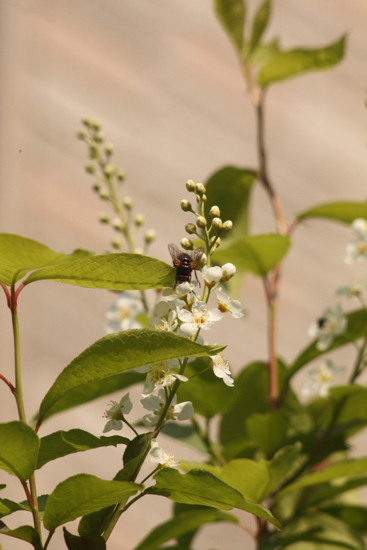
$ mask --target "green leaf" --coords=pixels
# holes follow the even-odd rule
[[[103,380],[97,380],[80,387],[65,395],[56,403],[47,414],[45,418],[49,418],[55,414],[81,405],[94,400],[98,398],[123,389],[135,384],[140,383],[144,380],[145,375],[137,372],[130,371],[117,374]],[[32,420],[36,424],[39,414]]]
[[[322,48],[310,49],[296,49],[283,52],[275,56],[267,63],[263,66],[258,75],[258,84],[263,88],[273,83],[310,71],[320,70],[329,68],[341,61],[344,55],[345,35],[342,38],[328,46]]]
[[[29,505],[24,505],[20,503],[15,502],[8,499],[2,499],[1,497],[0,502],[0,518],[2,518],[6,516],[11,514],[16,511],[30,511],[30,509]]]
[[[164,262],[150,257],[138,254],[116,253],[96,256],[82,260],[44,268],[34,272],[24,281],[25,285],[35,281],[44,280],[50,280],[90,288],[99,288],[116,290],[160,288],[172,286],[175,279],[175,269]]]
[[[204,369],[206,369],[210,366],[211,358],[199,358],[188,364],[185,371],[185,375],[191,380],[187,383],[181,385],[177,393],[179,402],[190,401],[195,404],[195,412],[209,419],[219,413],[226,412],[229,408],[232,401],[233,389],[225,385],[222,380],[217,378],[213,373],[212,369],[207,370],[201,374],[197,374]],[[190,379],[193,375],[197,375],[194,378]]]
[[[261,66],[270,61],[274,57],[280,53],[279,40],[275,39],[270,42],[266,44],[258,45],[255,51],[253,51],[249,59],[250,64],[254,66]]]
[[[141,434],[134,438],[129,444],[126,448],[123,457],[123,461],[125,466],[131,461],[136,458],[142,455],[150,445],[150,443],[153,437],[153,432],[148,432],[150,433]]]
[[[226,522],[239,523],[238,518],[231,514],[224,513],[215,509],[203,509],[195,508],[195,510],[183,512],[177,515],[172,519],[160,525],[151,531],[148,535],[134,550],[154,550],[170,540],[177,538],[197,530],[203,525],[209,523]]]
[[[24,482],[30,478],[36,467],[37,458],[40,444],[39,438],[32,428],[22,421],[13,421],[8,423],[0,424],[0,468],[16,476]]]
[[[367,202],[346,202],[326,203],[309,209],[298,214],[296,218],[300,221],[311,218],[322,218],[347,224],[351,224],[355,219],[360,218],[367,219]]]
[[[154,331],[147,329],[134,329],[108,335],[94,343],[71,362],[58,377],[42,401],[39,414],[42,419],[58,401],[71,392],[91,383],[103,380],[113,375],[152,363],[175,358],[210,355],[214,355],[224,348],[224,346],[205,346],[170,332]]]
[[[63,528],[64,538],[68,550],[106,550],[106,542],[100,534],[95,534],[83,536],[78,536],[71,534],[65,527]]]
[[[367,475],[350,480],[346,479],[338,480],[338,484],[330,483],[325,483],[319,484],[306,493],[302,498],[302,501],[299,503],[298,508],[301,512],[309,507],[313,507],[324,501],[330,501],[339,495],[353,490],[354,489],[367,485]]]
[[[306,475],[294,483],[289,485],[277,494],[279,496],[298,489],[322,483],[343,477],[351,478],[367,472],[367,458],[362,458],[358,459],[351,459],[329,465],[320,471]]]
[[[207,199],[205,206],[205,216],[209,219],[209,210],[213,205],[217,205],[220,209],[221,214],[220,217],[223,221],[231,220],[233,223],[233,229],[228,234],[233,239],[247,235],[249,230],[249,207],[252,189],[256,179],[256,173],[252,170],[244,169],[232,166],[226,166],[211,175],[205,184]],[[227,233],[221,233],[221,239],[226,238]]]
[[[135,483],[123,481],[107,481],[91,475],[83,474],[78,474],[61,482],[50,495],[47,501],[43,522],[46,529],[53,530],[57,527],[84,515],[101,509],[110,505],[118,503],[142,490],[143,486]]]
[[[243,36],[245,20],[245,5],[244,0],[215,0],[215,10],[218,18],[227,33],[237,49],[241,51],[243,40]]]
[[[352,528],[363,534],[367,534],[367,508],[363,506],[343,504],[334,504],[327,506],[323,506],[321,510],[339,519],[348,525]]]
[[[250,54],[256,49],[267,27],[269,21],[271,9],[271,4],[270,0],[265,0],[259,7],[257,11],[253,22],[252,29],[249,51]]]
[[[208,472],[203,470],[193,470],[184,475],[175,470],[169,468],[165,468],[157,473],[154,477],[156,481],[156,485],[147,489],[145,493],[152,494],[156,494],[167,497],[174,501],[183,503],[194,504],[199,504],[225,510],[236,508],[247,511],[270,522],[279,530],[281,526],[271,513],[271,512],[261,505],[248,502],[242,495],[242,494]]]
[[[367,388],[354,384],[350,384],[345,386],[339,386],[331,387],[329,394],[334,406],[340,406],[342,401],[342,406],[337,418],[337,423],[334,429],[344,433],[346,438],[351,436],[366,426],[367,422]]]
[[[37,463],[37,470],[47,463],[58,458],[74,453],[107,446],[116,446],[120,444],[126,445],[131,441],[127,438],[116,435],[109,437],[103,436],[99,438],[86,431],[78,429],[74,429],[67,431],[58,431],[42,438],[40,442],[40,448]]]
[[[192,426],[183,424],[180,424],[176,422],[167,422],[161,431],[161,433],[167,436],[180,441],[197,449],[201,452],[207,452],[207,449],[198,435]]]
[[[301,442],[297,442],[292,445],[288,445],[279,450],[268,464],[269,478],[269,482],[264,493],[263,499],[272,492],[292,474],[294,470],[298,466],[298,462],[301,457],[300,453],[302,448]]]
[[[244,237],[234,240],[226,239],[215,253],[215,260],[221,263],[231,262],[239,269],[245,271],[249,271],[257,276],[264,276],[280,262],[286,254],[290,245],[290,241],[289,237],[277,234],[268,234]]]
[[[40,540],[38,532],[33,527],[26,525],[13,529],[9,529],[4,523],[0,521],[0,534],[5,535],[28,542],[33,546],[35,550],[42,550],[43,547]]]
[[[72,262],[89,256],[93,254],[89,251],[78,249],[71,254],[67,255],[55,252],[46,246],[34,240],[12,234],[0,233],[0,281],[9,286],[19,280],[29,271],[49,265],[56,265],[65,262]]]
[[[289,368],[287,372],[287,378],[289,379],[301,368],[305,365],[323,354],[357,340],[362,337],[367,337],[367,316],[365,311],[362,309],[360,310],[356,310],[346,314],[347,320],[347,326],[345,332],[340,336],[336,337],[330,346],[325,350],[321,351],[316,348],[317,339],[313,340],[311,344],[304,349]]]

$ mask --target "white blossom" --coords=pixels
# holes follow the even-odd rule
[[[147,374],[143,390],[143,395],[151,394],[155,390],[157,386],[167,387],[172,385],[177,379],[185,383],[189,378],[179,374],[172,369],[179,366],[179,360],[175,359],[170,361],[163,361],[134,369],[139,372],[147,372]]]
[[[367,287],[367,281],[363,280],[355,280],[349,285],[341,286],[336,290],[336,294],[343,296],[350,297],[356,297],[360,296]]]
[[[242,304],[237,300],[232,300],[223,292],[220,287],[216,292],[218,303],[218,309],[223,313],[229,312],[234,318],[240,318],[244,316]]]
[[[221,280],[222,276],[222,269],[218,266],[209,267],[209,268],[205,266],[202,270],[202,275],[205,281],[206,285],[210,288],[212,287]]]
[[[150,460],[154,463],[160,464],[162,467],[177,468],[181,463],[175,459],[173,455],[171,455],[161,448],[160,448],[156,439],[151,440],[151,449],[149,455]]]
[[[357,218],[359,219],[354,220],[351,227],[356,237],[353,241],[347,244],[345,257],[344,259],[346,264],[352,264],[363,261],[367,259],[367,221],[361,218]]]
[[[144,424],[149,427],[156,425],[159,417],[166,403],[166,394],[164,389],[160,389],[157,395],[152,394],[147,397],[140,400],[140,402],[144,408],[151,412],[143,417]],[[177,396],[175,395],[168,409],[166,416],[166,420],[186,420],[191,418],[195,412],[191,402],[184,402],[176,405]]]
[[[222,266],[222,275],[221,282],[226,282],[229,280],[235,275],[236,271],[236,267],[231,263],[226,263],[226,264]]]
[[[311,379],[304,387],[302,391],[303,395],[309,395],[313,393],[318,392],[321,397],[327,397],[329,388],[331,386],[336,374],[344,371],[346,369],[343,367],[335,367],[330,360],[326,359],[321,362],[317,368],[312,369],[307,372],[307,376]]]
[[[135,328],[141,328],[141,324],[137,322],[135,318],[139,313],[143,313],[143,308],[140,299],[128,292],[124,291],[120,293],[120,294],[117,300],[109,309],[106,313],[106,316],[109,321],[105,331],[109,334],[124,330]]]
[[[214,374],[219,378],[223,379],[224,383],[230,387],[234,385],[233,377],[232,379],[228,361],[223,355],[223,352],[221,352],[215,356],[211,356],[212,361],[211,365],[213,369]]]
[[[182,308],[186,304],[181,300],[177,298],[168,302],[165,301],[161,301],[157,303],[154,309],[154,313],[153,317],[149,320],[148,325],[155,328],[159,330],[168,331],[174,331],[177,327],[177,311]]]
[[[214,325],[214,323],[222,319],[223,315],[219,310],[215,308],[211,310],[208,310],[205,302],[199,301],[193,304],[190,311],[183,309],[178,312],[178,317],[183,324],[180,327],[180,332],[185,336],[193,336],[199,329],[210,330]]]
[[[185,299],[186,296],[192,294],[194,290],[198,285],[198,281],[195,280],[190,283],[186,282],[178,284],[174,289],[169,287],[163,290],[162,295],[169,301],[178,299]]]
[[[339,303],[336,307],[335,311],[329,308],[325,310],[321,318],[319,318],[316,322],[312,323],[308,330],[308,335],[313,338],[317,338],[316,348],[321,351],[327,350],[332,343],[336,336],[340,336],[345,331],[347,324],[347,319],[343,313],[341,305]]]
[[[103,433],[113,430],[121,430],[123,426],[122,420],[124,415],[128,414],[132,410],[132,405],[131,401],[129,397],[129,392],[121,398],[120,402],[111,401],[111,408],[105,412],[104,417],[109,419],[104,428]]]

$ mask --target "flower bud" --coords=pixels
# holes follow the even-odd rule
[[[213,244],[215,240],[215,245],[217,249],[219,247],[221,243],[221,239],[216,237],[212,237],[210,241],[211,244]]]
[[[151,243],[155,240],[156,236],[156,232],[154,229],[150,229],[146,231],[144,238],[146,244],[150,244]]]
[[[210,288],[212,288],[217,283],[221,280],[222,274],[222,270],[219,266],[216,266],[208,268],[203,267],[202,274],[206,285]]]
[[[231,263],[227,263],[223,266],[222,267],[222,275],[221,282],[226,282],[232,278],[235,275],[236,271],[236,267]]]
[[[201,198],[203,203],[207,202],[207,197],[204,193]]]
[[[186,184],[186,189],[190,192],[194,192],[196,188],[196,185],[194,181],[192,180],[188,180]]]
[[[121,249],[121,239],[119,237],[115,237],[111,242],[112,247],[116,249]]]
[[[97,158],[98,154],[98,144],[94,141],[92,141],[89,146],[89,156],[92,160],[93,159]]]
[[[122,170],[119,170],[117,173],[117,178],[119,181],[123,181],[124,180],[126,176],[126,172]]]
[[[99,193],[99,192],[101,188],[100,184],[96,183],[92,186],[93,191]]]
[[[222,226],[222,230],[227,232],[231,230],[233,226],[233,222],[231,220],[227,220],[229,221],[224,222]]]
[[[211,218],[215,218],[220,217],[220,210],[218,206],[213,206],[210,208],[209,215]]]
[[[185,229],[188,234],[196,234],[196,228],[194,224],[192,223],[188,223],[185,225]]]
[[[133,206],[133,202],[131,198],[127,196],[125,198],[124,196],[123,203],[124,207],[128,210],[131,210]]]
[[[203,254],[202,254],[201,258],[198,264],[197,265],[197,269],[200,269],[206,265],[207,265],[207,257],[205,253]]]
[[[145,218],[143,214],[137,214],[134,220],[135,225],[138,227],[144,224],[145,220]]]
[[[104,200],[105,200],[109,199],[109,195],[108,191],[104,188],[101,188],[99,191],[99,197]]]
[[[120,218],[114,218],[111,223],[113,227],[117,230],[122,230],[123,226],[122,222]]]
[[[102,143],[104,140],[104,136],[103,132],[97,132],[94,137],[95,141],[98,143]]]
[[[105,147],[105,151],[106,155],[110,156],[111,155],[113,154],[114,150],[114,145],[111,143],[107,143]]]
[[[100,223],[104,223],[105,224],[109,223],[109,221],[110,219],[108,214],[106,213],[101,213],[100,215],[99,213],[98,219]]]
[[[197,183],[195,187],[195,190],[197,194],[201,196],[205,194],[206,190],[203,184],[201,183]]]
[[[93,174],[95,173],[95,169],[94,165],[90,164],[85,166],[85,169],[87,173]]]
[[[134,249],[134,253],[137,254],[144,255],[144,252],[142,248],[137,247],[137,248]]]
[[[91,126],[93,129],[93,130],[97,131],[101,130],[101,123],[98,121],[93,121],[92,123],[91,121]]]
[[[186,238],[182,238],[180,241],[181,247],[185,250],[193,250],[193,242],[190,240]]]
[[[76,135],[77,135],[77,138],[82,140],[86,139],[87,136],[85,132],[81,130],[82,131],[78,131]]]
[[[192,211],[192,206],[190,202],[188,200],[184,199],[182,199],[180,204],[181,208],[184,212],[188,212]]]
[[[222,225],[223,225],[222,221],[219,217],[215,217],[212,221],[212,226],[216,231],[220,231],[222,229]]]
[[[88,128],[92,128],[93,126],[93,124],[91,120],[87,118],[83,118],[82,120],[82,124]]]
[[[104,167],[104,172],[105,176],[109,177],[113,176],[116,171],[116,167],[112,165],[109,164]]]
[[[200,215],[197,219],[196,223],[197,227],[198,227],[202,229],[206,227],[207,226],[207,222],[205,218],[201,216]]]

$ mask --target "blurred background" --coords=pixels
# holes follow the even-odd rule
[[[202,181],[223,165],[256,167],[254,112],[246,96],[245,87],[233,49],[214,15],[211,0],[0,0],[0,231],[22,235],[39,241],[59,252],[68,253],[79,247],[102,253],[109,247],[113,231],[97,222],[98,214],[107,208],[91,190],[94,179],[83,171],[87,161],[85,145],[75,138],[82,116],[102,121],[107,140],[115,143],[115,163],[128,174],[122,193],[133,197],[136,212],[144,213],[147,227],[158,232],[149,254],[170,263],[166,243],[184,238],[184,225],[193,219],[179,208],[180,199],[189,197],[184,185],[187,180]],[[268,95],[266,133],[271,175],[283,203],[288,221],[308,206],[334,200],[365,200],[367,167],[365,90],[367,83],[367,4],[362,0],[276,0],[267,38],[278,36],[284,48],[324,46],[348,32],[346,59],[334,69],[300,77],[273,87]],[[54,379],[75,356],[105,334],[105,312],[114,301],[114,295],[104,290],[91,290],[50,282],[31,284],[20,296],[19,312],[27,415],[31,418]],[[279,354],[288,362],[308,343],[307,327],[328,306],[336,305],[335,289],[363,273],[366,266],[346,266],[343,261],[345,246],[353,234],[347,227],[314,220],[298,228],[284,266],[279,315]],[[243,320],[231,319],[209,334],[211,342],[228,343],[227,353],[234,374],[251,360],[267,358],[265,305],[261,281],[248,275],[240,298],[250,314]],[[39,494],[49,492],[64,478],[83,471],[108,479],[121,467],[121,449],[110,448],[78,454],[46,465],[39,476]],[[131,550],[156,523],[169,517],[170,501],[147,496],[132,507],[109,540],[109,550]],[[88,405],[54,417],[43,426],[42,435],[61,429],[81,428],[100,436],[105,423],[102,417],[109,398],[103,398]],[[194,544],[196,549],[252,548],[251,538],[231,525],[204,527]],[[13,356],[10,317],[3,295],[0,310],[0,370],[13,381]],[[252,233],[274,231],[269,203],[261,188],[254,189]],[[16,406],[5,385],[0,386],[0,419],[3,423],[16,417]],[[15,481],[0,471],[0,483],[8,483],[4,498],[25,498]],[[195,451],[165,441],[178,459],[197,459]],[[28,545],[0,536],[4,548],[24,550]],[[366,447],[363,433],[355,438],[352,453],[357,456]],[[132,388],[135,420],[140,417],[139,388]],[[29,519],[18,512],[5,522],[12,528]],[[351,357],[349,350],[341,350],[335,362],[347,365]],[[60,533],[54,537],[52,548],[63,548]],[[294,382],[301,389],[305,379],[301,373]],[[250,13],[258,6],[257,0],[248,0]],[[250,525],[253,519],[243,512],[242,520]],[[77,524],[66,525],[75,534]]]

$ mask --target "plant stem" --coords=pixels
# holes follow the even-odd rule
[[[219,451],[214,447],[212,442],[210,439],[208,429],[205,431],[201,428],[196,419],[194,415],[191,419],[191,421],[195,431],[198,435],[207,448],[209,453],[211,456],[215,465],[221,467],[225,465],[226,461]]]
[[[360,348],[357,356],[352,374],[349,383],[353,384],[356,379],[361,373],[363,369],[363,367],[361,370],[361,364],[365,351],[367,347],[367,338],[366,338]]]

